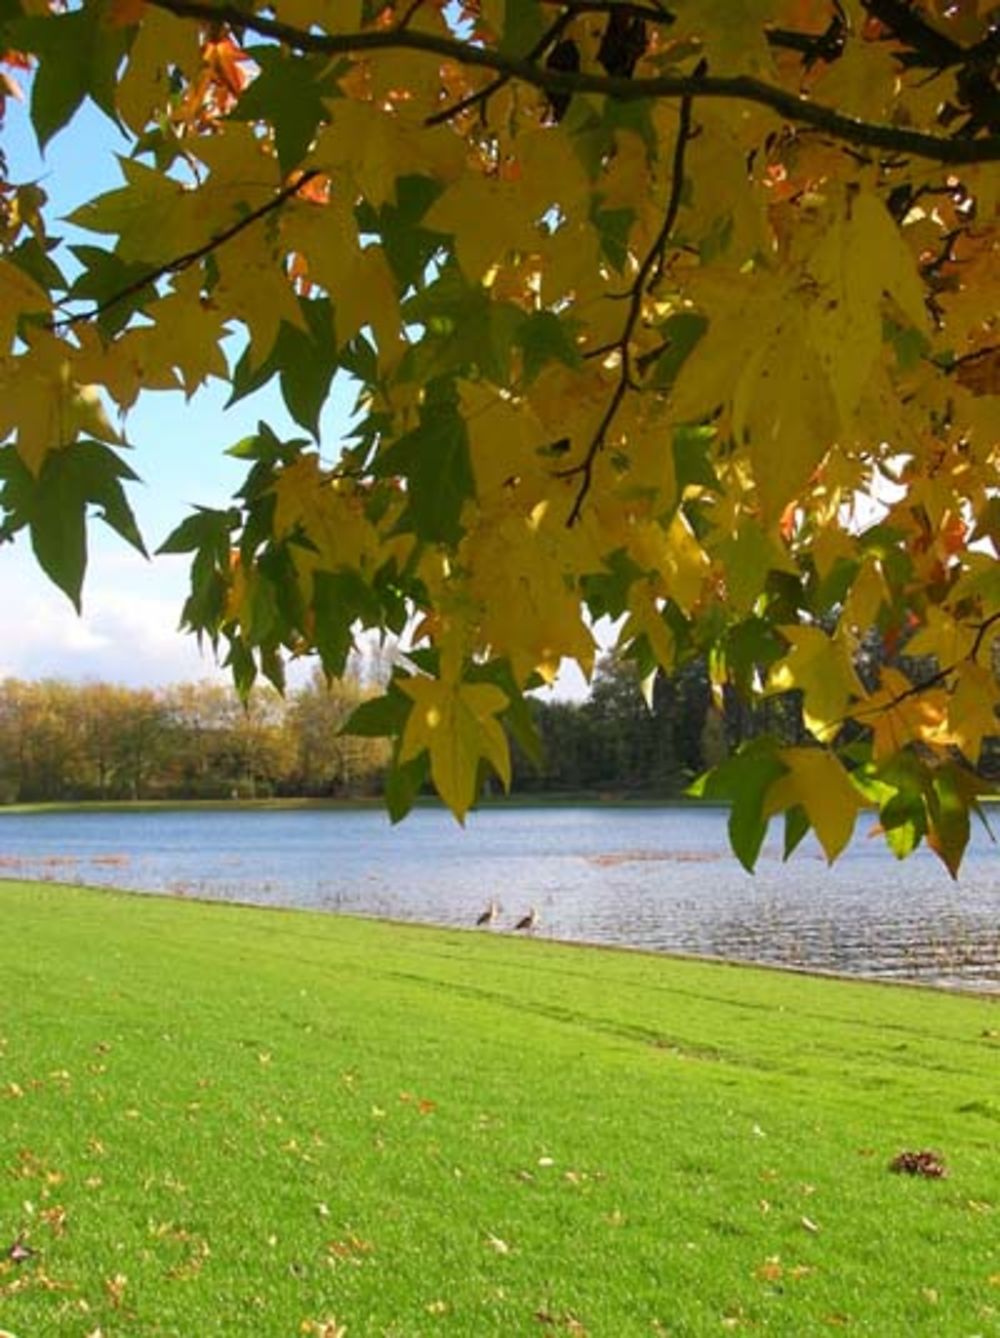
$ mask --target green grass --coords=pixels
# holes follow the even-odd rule
[[[359,920],[8,883],[0,885],[0,1327],[22,1338],[234,1335],[261,1338],[319,1333],[334,1316],[350,1338],[365,1336],[717,1335],[752,1330],[801,1338],[836,1330],[887,1337],[1000,1334],[1000,1007],[995,1001]],[[942,1181],[892,1175],[886,1165],[900,1149],[937,1148],[951,1171]],[[36,1253],[19,1263],[5,1257],[16,1238]]]

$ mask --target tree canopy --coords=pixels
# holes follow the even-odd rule
[[[93,239],[60,246],[41,183],[0,178],[0,537],[26,530],[42,568],[78,602],[91,514],[142,547],[126,495],[128,411],[140,394],[227,379],[235,401],[273,382],[304,436],[283,441],[268,424],[231,448],[248,470],[232,507],[191,513],[162,547],[193,555],[184,624],[224,653],[242,690],[260,674],[281,686],[286,657],[315,653],[328,676],[342,671],[359,628],[401,636],[404,652],[385,694],[356,712],[353,729],[395,740],[389,807],[401,816],[428,775],[460,819],[489,772],[510,779],[509,735],[534,748],[524,693],[552,679],[565,658],[591,671],[602,617],[643,679],[706,656],[715,692],[800,693],[809,739],[799,747],[762,735],[711,772],[702,792],[732,801],[731,835],[738,857],[752,866],[770,818],[783,813],[788,852],[811,827],[832,860],[869,806],[898,856],[925,839],[955,872],[980,787],[973,768],[1000,698],[989,651],[1000,622],[1000,231],[1000,17],[988,0],[273,0],[1,0],[2,88],[26,94],[40,145],[70,126],[88,98],[125,132],[121,187],[85,202],[69,220]],[[357,383],[357,415],[344,442],[319,441],[319,415],[338,374]],[[873,686],[858,675],[857,649],[874,630],[889,653]]]

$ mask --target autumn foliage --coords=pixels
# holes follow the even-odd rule
[[[122,487],[129,477],[115,420],[142,393],[227,379],[237,399],[275,380],[290,414],[314,440],[280,440],[268,426],[236,448],[249,473],[234,507],[187,517],[163,547],[194,555],[185,623],[223,648],[243,689],[261,672],[280,685],[286,656],[316,653],[328,675],[341,672],[358,627],[394,633],[407,647],[385,696],[357,712],[355,729],[396,740],[390,807],[401,815],[429,774],[457,816],[466,814],[487,771],[509,780],[509,733],[533,746],[524,692],[553,679],[564,658],[592,670],[596,619],[607,618],[644,678],[707,655],[716,692],[801,693],[811,747],[755,739],[704,781],[704,792],[732,801],[734,848],[751,865],[771,816],[783,814],[788,851],[812,828],[832,860],[867,806],[899,856],[924,839],[956,870],[979,786],[972,770],[1000,697],[989,654],[1000,615],[998,456],[1000,449],[1000,29],[990,0],[471,0],[462,8],[434,0],[213,4],[206,0],[86,0],[77,7],[12,0],[0,30],[8,90],[28,78],[33,125],[43,145],[90,99],[133,137],[120,188],[85,203],[71,219],[95,238],[67,255],[50,230],[40,184],[0,182],[0,413],[3,538],[27,528],[42,567],[78,599],[89,509],[141,546]],[[936,666],[917,683],[890,661],[873,689],[856,674],[856,649],[870,633]],[[334,375],[357,382],[358,415],[345,442],[314,439]],[[231,362],[221,340],[233,331],[244,341]]]

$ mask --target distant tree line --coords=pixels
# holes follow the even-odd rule
[[[0,681],[0,803],[118,799],[209,799],[296,796],[361,797],[380,793],[387,758],[383,741],[341,734],[341,726],[370,691],[359,672],[327,686],[321,676],[283,698],[269,689],[255,690],[244,705],[230,686],[205,682],[179,684],[165,688],[132,688],[101,682],[72,682],[60,679]],[[747,722],[713,708],[705,665],[693,664],[655,685],[651,707],[645,702],[631,665],[608,657],[599,663],[588,699],[579,702],[538,697],[530,704],[542,743],[542,761],[536,764],[515,747],[513,790],[524,793],[610,793],[668,797],[680,793],[693,776],[734,746]]]
[[[0,682],[0,802],[167,798],[245,798],[275,796],[359,796],[378,793],[387,756],[382,741],[340,735],[340,727],[369,690],[356,676],[328,686],[319,678],[283,699],[272,690],[255,690],[244,706],[230,686],[204,682],[180,684],[160,689],[126,687],[99,682],[74,683],[56,679],[28,682],[11,678]]]
[[[57,679],[30,682],[9,678],[0,683],[0,803],[63,800],[177,798],[362,797],[380,794],[387,758],[385,742],[339,732],[351,713],[374,689],[359,669],[329,685],[320,676],[283,698],[270,689],[255,690],[244,705],[229,685],[190,683],[159,689],[137,689],[97,682],[74,683]],[[540,762],[513,746],[513,791],[524,794],[633,796],[639,798],[670,798],[681,794],[693,778],[756,735],[768,732],[790,745],[808,743],[798,692],[775,695],[752,708],[732,689],[713,692],[706,661],[693,659],[670,676],[658,675],[647,701],[632,663],[608,656],[599,661],[588,697],[578,702],[536,696],[530,704],[542,746]],[[860,678],[872,680],[887,652],[874,634],[863,643],[856,663]],[[980,770],[988,777],[1000,776],[1000,741],[986,740]],[[934,662],[896,658],[914,681],[934,672]]]

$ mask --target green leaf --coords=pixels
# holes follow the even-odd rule
[[[795,805],[785,811],[785,824],[783,858],[787,861],[801,842],[810,829],[811,824],[807,813],[801,805]]]
[[[597,231],[603,254],[618,273],[623,274],[628,260],[628,240],[636,216],[635,211],[630,208],[605,209],[593,208],[590,215],[591,221]]]
[[[658,328],[667,346],[656,360],[650,378],[650,384],[657,389],[666,390],[672,385],[685,362],[708,329],[708,319],[695,312],[682,312],[671,316]]]
[[[257,666],[252,652],[240,636],[230,638],[229,651],[223,666],[230,668],[237,691],[243,702],[247,700],[257,676]]]
[[[313,587],[314,639],[325,673],[337,678],[344,672],[348,656],[354,645],[353,627],[358,621],[369,627],[381,622],[381,608],[377,597],[357,572],[346,570],[334,573],[319,571],[314,575]]]
[[[420,220],[444,189],[443,183],[423,175],[411,174],[396,178],[396,202],[385,202],[378,211],[365,200],[356,211],[359,228],[363,233],[376,233],[381,237],[384,253],[402,292],[421,285],[431,261],[447,240],[445,235],[420,226]]]
[[[423,751],[403,765],[395,764],[389,769],[385,779],[385,801],[392,822],[397,823],[407,816],[420,792],[430,779],[430,756],[427,751]]]
[[[723,490],[709,458],[715,435],[714,428],[699,426],[683,425],[675,429],[672,442],[677,492],[679,496],[688,485],[702,487],[721,494]]]
[[[926,812],[922,793],[916,789],[900,789],[881,807],[879,816],[888,846],[897,859],[904,859],[915,849],[926,834],[927,828]]]
[[[558,361],[571,368],[576,368],[581,365],[581,355],[573,339],[571,325],[548,310],[534,313],[520,325],[515,334],[515,341],[522,349],[525,381],[530,384],[547,362]]]
[[[309,332],[282,321],[273,348],[262,364],[253,367],[249,345],[244,350],[233,373],[230,405],[261,388],[275,375],[279,376],[282,396],[291,418],[319,439],[319,422],[338,363],[333,310],[327,298],[310,299],[300,298],[299,304]]]
[[[945,864],[952,877],[956,878],[970,834],[969,808],[977,793],[978,783],[976,776],[954,764],[947,764],[930,771],[930,783],[926,792],[929,823],[927,837],[928,843]]]
[[[504,7],[504,25],[500,40],[501,53],[522,57],[526,55],[537,43],[545,28],[545,19],[542,7],[536,0],[506,0]]]
[[[454,401],[445,391],[435,396],[429,385],[419,427],[390,446],[376,461],[376,473],[382,477],[398,475],[406,479],[408,504],[400,525],[401,530],[409,530],[428,542],[457,543],[463,532],[460,520],[463,503],[474,495],[474,480],[469,449],[467,426]],[[453,384],[449,382],[438,385],[450,387],[453,396]]]
[[[177,554],[211,548],[220,560],[227,561],[231,545],[231,533],[240,523],[240,514],[234,507],[224,511],[198,507],[194,514],[187,517],[174,529],[157,549],[157,554]]]
[[[261,71],[241,96],[231,118],[246,121],[265,121],[272,125],[279,164],[284,174],[297,166],[306,155],[320,125],[329,119],[325,99],[340,96],[338,80],[343,73],[343,66],[322,55],[301,55],[273,45],[255,45],[246,49]]]
[[[339,732],[346,735],[379,738],[393,738],[401,735],[413,705],[412,701],[407,698],[392,681],[384,695],[361,703],[342,726]]]
[[[67,295],[72,300],[90,299],[96,306],[127,291],[149,274],[149,265],[143,262],[125,262],[119,255],[91,245],[73,245],[69,249],[84,268],[76,277]],[[151,282],[117,301],[97,318],[97,325],[105,335],[110,336],[123,329],[137,311],[142,311],[148,303],[156,297],[155,287]]]
[[[2,531],[7,535],[27,526],[37,561],[52,581],[65,592],[78,611],[87,558],[86,524],[89,508],[96,508],[98,516],[145,557],[146,551],[120,482],[137,477],[112,449],[100,442],[84,439],[64,448],[48,452],[37,478],[29,472],[12,446],[0,448],[0,503],[9,514]]]
[[[456,371],[474,369],[498,385],[509,383],[512,348],[528,318],[522,310],[512,304],[492,300],[481,285],[468,283],[455,265],[444,266],[436,280],[406,301],[401,309],[406,322],[426,325],[425,337],[409,350],[399,374],[400,379],[423,383]]]
[[[114,26],[107,22],[107,4],[93,1],[80,9],[54,17],[31,16],[13,25],[11,30],[16,45],[37,55],[40,60],[32,83],[31,118],[40,146],[44,149],[54,134],[69,122],[87,96],[118,125],[115,103],[118,70],[131,37],[127,28]]]
[[[699,797],[730,800],[731,806],[728,827],[730,842],[735,853],[748,872],[752,873],[767,830],[768,821],[763,814],[763,804],[769,787],[788,770],[776,755],[778,745],[775,739],[765,736],[744,745],[739,752],[695,782],[690,792]]]
[[[66,281],[61,271],[48,254],[58,243],[55,239],[49,238],[45,249],[36,237],[32,236],[27,238],[7,254],[5,258],[15,265],[44,288],[50,291],[66,290]]]

